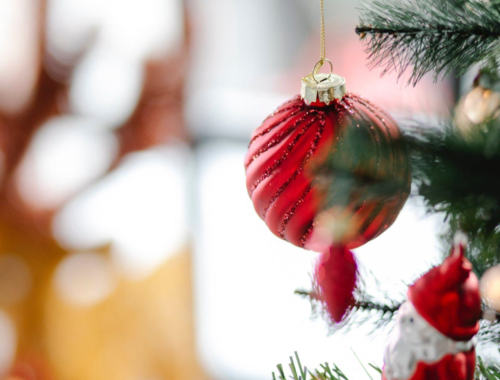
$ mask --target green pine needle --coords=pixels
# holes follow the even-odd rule
[[[470,131],[466,136],[451,124],[443,129],[418,127],[414,130],[406,129],[406,140],[412,154],[413,182],[418,190],[418,194],[423,198],[430,212],[442,212],[447,216],[450,228],[445,237],[446,243],[445,255],[447,254],[456,231],[461,230],[467,233],[469,238],[468,256],[474,266],[475,271],[480,276],[489,268],[500,263],[500,177],[497,173],[500,169],[500,125],[496,119],[482,125],[472,126]]]
[[[321,364],[319,369],[312,371],[307,370],[307,368],[302,366],[298,353],[295,351],[295,359],[291,356],[289,365],[291,374],[292,375],[288,377],[293,380],[317,380],[349,380],[342,370],[335,364],[331,366],[327,363]],[[278,380],[286,380],[286,375],[283,371],[283,367],[280,363],[277,367],[279,372]],[[369,366],[379,373],[382,373],[381,369],[371,364]],[[272,374],[273,380],[277,380],[274,371]],[[370,379],[372,378],[365,369]]]
[[[490,366],[486,366],[484,362],[481,357],[478,357],[478,362],[476,370],[476,374],[475,378],[478,380],[500,380],[500,367],[499,367],[495,365]]]
[[[401,77],[409,67],[414,66],[408,82],[414,85],[428,72],[434,71],[436,80],[442,78],[454,70],[459,77],[475,64],[487,60],[495,61],[499,58],[500,18],[500,6],[498,1],[449,0],[385,0],[362,3],[360,24],[355,31],[366,44],[372,67],[383,66],[383,74],[396,71]]]
[[[295,359],[291,357],[289,366],[291,371],[290,379],[295,380],[350,380],[339,367],[335,363],[331,366],[327,363],[320,365],[320,368],[313,371],[309,371],[304,367],[302,367],[298,354],[295,351]],[[494,365],[492,366],[487,366],[480,356],[478,360],[476,371],[476,380],[500,380],[500,367]],[[287,380],[286,376],[280,363],[277,367],[279,372],[279,376],[278,380]],[[382,374],[381,368],[372,364],[368,366],[378,374]],[[370,379],[373,379],[359,358],[358,360]],[[274,371],[272,375],[272,380],[277,380]],[[297,366],[294,361],[297,360]],[[310,379],[308,377],[309,374]]]

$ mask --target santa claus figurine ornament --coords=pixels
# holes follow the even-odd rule
[[[450,256],[439,266],[432,269],[408,289],[408,301],[403,304],[398,312],[397,323],[390,337],[384,356],[384,363],[383,380],[473,380],[476,360],[475,349],[475,336],[479,330],[479,321],[481,317],[481,302],[478,279],[472,271],[472,265],[464,256],[465,243],[462,241],[457,243]]]
[[[377,237],[394,223],[409,194],[411,177],[408,153],[402,142],[401,133],[395,121],[378,107],[361,97],[347,92],[345,78],[331,73],[318,73],[322,66],[327,63],[333,70],[331,61],[325,59],[324,20],[322,16],[321,59],[315,66],[311,74],[303,78],[301,94],[282,105],[253,133],[245,161],[247,189],[256,211],[275,235],[297,246],[324,253],[331,258],[321,272],[328,277],[328,289],[338,289],[334,284],[336,280],[326,269],[334,269],[340,274],[345,268],[350,277],[345,283],[356,284],[356,275],[354,256],[346,249],[347,259],[338,254],[330,255],[331,251],[340,252],[335,246],[356,248]],[[338,161],[342,163],[342,175],[349,173],[355,180],[368,178],[374,183],[390,182],[397,185],[380,197],[369,197],[353,185],[349,190],[337,184],[337,172],[330,173],[327,179],[319,176],[317,168],[321,168],[333,155],[338,154],[343,146],[343,153]],[[354,286],[344,287],[341,293],[328,298],[342,300],[342,306],[334,305],[336,320],[341,318],[354,290]],[[347,136],[364,140],[363,152],[345,150]],[[342,211],[332,213],[332,200],[343,198]],[[330,218],[322,218],[325,214],[338,216],[333,224]],[[314,232],[322,228],[328,232],[320,234]],[[339,234],[339,229],[346,233]]]

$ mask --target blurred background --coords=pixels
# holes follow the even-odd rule
[[[319,0],[1,0],[0,5],[0,377],[7,380],[59,380],[268,379],[275,366],[297,350],[308,365],[334,360],[352,378],[365,378],[352,350],[365,362],[381,364],[385,334],[367,336],[369,327],[329,337],[324,320],[312,320],[309,303],[292,294],[296,288],[308,288],[316,256],[275,238],[254,211],[245,189],[243,159],[251,133],[277,106],[300,91],[300,78],[309,73],[319,57]],[[346,77],[349,91],[361,94],[397,115],[446,115],[460,91],[456,83],[445,81],[435,85],[428,77],[414,89],[391,74],[380,78],[380,70],[368,70],[363,46],[355,34],[358,0],[326,0],[328,57],[333,61],[335,72]],[[443,221],[425,216],[417,200],[412,198],[392,229],[357,252],[362,265],[399,292],[441,254],[436,233]]]

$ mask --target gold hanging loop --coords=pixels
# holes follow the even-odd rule
[[[320,0],[321,8],[321,33],[320,40],[321,38],[320,49],[320,59],[315,65],[312,72],[312,76],[316,82],[316,83],[320,83],[330,79],[332,75],[333,71],[333,65],[331,61],[326,58],[326,44],[325,31],[324,8],[324,0]],[[330,67],[330,72],[328,76],[324,77],[319,80],[317,77],[320,69],[324,66],[325,62],[329,63]]]
[[[330,79],[333,73],[333,65],[331,61],[330,60],[325,58],[325,59],[318,61],[315,65],[312,72],[312,75],[317,84],[326,81]],[[330,71],[329,75],[320,79],[317,78],[317,74],[318,74],[320,69],[323,67],[325,62],[329,63],[330,67]]]
[[[324,0],[321,0],[321,34],[320,59],[315,65],[311,73],[302,79],[301,97],[307,105],[318,105],[318,103],[328,106],[333,102],[337,100],[341,100],[346,94],[345,78],[333,73],[333,65],[331,61],[326,58],[326,43],[325,32],[324,9]],[[321,73],[319,72],[326,62],[330,67],[330,73]]]

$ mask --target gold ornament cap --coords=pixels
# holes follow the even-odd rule
[[[314,103],[322,103],[328,106],[335,100],[341,100],[346,93],[345,78],[342,77],[333,73],[333,65],[331,61],[326,58],[325,19],[324,21],[324,0],[321,0],[321,36],[320,59],[313,68],[312,73],[302,79],[301,97],[308,106]],[[330,67],[330,74],[322,74],[318,71],[323,67],[325,63],[328,63]],[[320,106],[322,104],[314,104]]]
[[[332,73],[326,74],[322,73],[318,73],[318,71],[324,63],[320,61],[315,66],[311,74],[308,75],[302,79],[302,83],[301,96],[307,105],[311,105],[312,103],[319,102],[325,103],[327,106],[336,99],[341,100],[346,93],[346,81],[344,77]],[[331,62],[325,59],[324,61],[328,62],[333,69]]]

